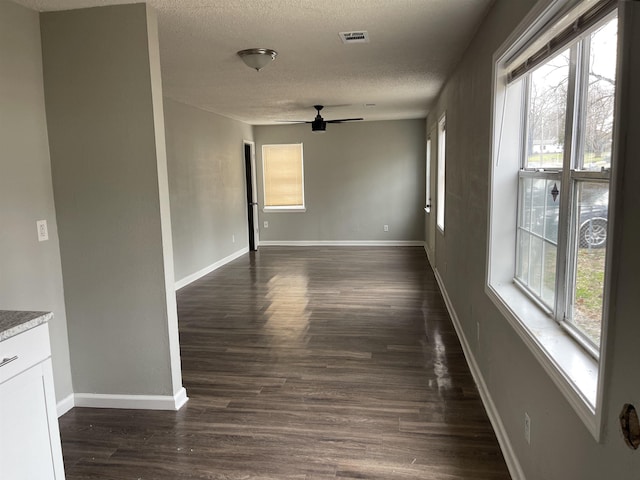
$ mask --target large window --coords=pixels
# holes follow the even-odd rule
[[[302,144],[279,144],[277,145],[263,145],[262,150],[263,163],[264,211],[305,211],[304,194],[303,153]]]
[[[446,143],[446,116],[443,114],[438,123],[438,147],[437,170],[437,202],[436,221],[439,229],[444,232],[445,224],[445,200],[446,196],[445,187]]]
[[[515,81],[524,83],[520,89],[525,112],[522,128],[523,144],[518,186],[518,214],[515,280],[594,355],[598,354],[600,344],[605,261],[607,244],[609,184],[614,109],[617,21],[616,16],[609,16],[567,47]]]
[[[606,321],[608,234],[613,217],[608,210],[614,134],[617,36],[617,11],[613,0],[574,4],[571,10],[563,10],[563,2],[551,3],[556,10],[556,20],[550,19],[549,11],[543,11],[537,23],[539,29],[522,27],[527,37],[506,48],[496,65],[488,282],[488,293],[542,363],[594,434],[598,435],[595,419],[602,334]]]

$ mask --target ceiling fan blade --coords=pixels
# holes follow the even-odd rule
[[[299,124],[310,124],[314,122],[312,121],[306,121],[288,120],[279,120],[278,123],[282,123]]]
[[[362,118],[349,118],[345,119],[340,119],[330,120],[326,120],[327,123],[339,123],[351,121],[360,121],[364,119]]]

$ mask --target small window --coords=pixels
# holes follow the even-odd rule
[[[280,144],[278,145],[263,145],[262,149],[263,163],[264,211],[305,211],[304,194],[303,151],[302,144]]]
[[[425,211],[430,214],[431,208],[431,149],[432,143],[430,135],[427,140],[426,147],[426,177],[425,200]]]
[[[446,140],[446,118],[443,114],[438,123],[438,139],[437,178],[437,206],[436,219],[438,228],[443,232],[445,227],[445,180]]]

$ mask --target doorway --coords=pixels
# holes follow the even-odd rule
[[[256,251],[259,243],[258,216],[258,208],[256,188],[255,159],[255,142],[244,141],[244,157],[245,167],[246,189],[247,213],[247,219],[249,243],[249,247],[250,251]]]

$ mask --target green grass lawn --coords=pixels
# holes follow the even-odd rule
[[[574,317],[573,322],[579,327],[599,346],[600,341],[603,298],[604,272],[606,249],[579,249],[577,263],[576,283]]]

